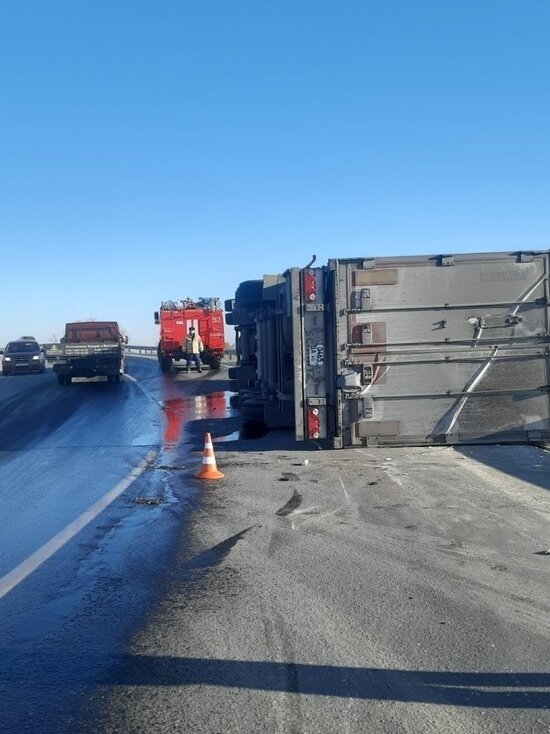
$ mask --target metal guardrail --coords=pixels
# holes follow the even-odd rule
[[[147,346],[131,345],[127,345],[123,348],[127,354],[139,354],[157,356],[157,346]],[[237,354],[234,348],[228,348],[225,353],[230,359]]]
[[[124,346],[124,351],[129,354],[133,354],[156,355],[157,353],[157,346],[149,346],[129,345]]]
[[[152,356],[157,356],[157,346],[137,345],[125,345],[124,348],[125,353]],[[58,344],[42,344],[44,351],[47,360],[53,361],[60,354],[60,350]],[[236,354],[235,349],[230,348],[225,352],[230,358]]]

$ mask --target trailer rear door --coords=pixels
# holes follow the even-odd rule
[[[326,315],[327,332],[334,341],[334,376],[328,387],[328,401],[332,408],[334,446],[491,443],[544,440],[550,438],[548,375],[548,253],[516,252],[425,257],[336,260],[329,262],[326,301],[331,303],[330,318]]]

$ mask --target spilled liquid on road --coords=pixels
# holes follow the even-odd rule
[[[213,419],[217,420],[229,417],[234,414],[229,403],[231,392],[216,392],[206,395],[196,395],[185,397],[169,399],[164,401],[164,411],[166,419],[166,424],[164,434],[164,446],[169,449],[176,447],[181,439],[183,426],[190,421]]]

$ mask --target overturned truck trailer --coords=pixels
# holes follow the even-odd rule
[[[245,423],[263,423],[269,428],[294,426],[296,439],[326,440],[333,448],[387,445],[428,445],[467,443],[546,442],[550,437],[549,391],[548,252],[508,252],[417,257],[356,258],[329,261],[324,267],[291,268],[283,274],[241,283],[232,301],[226,302],[226,323],[235,326],[238,364],[230,373]]]

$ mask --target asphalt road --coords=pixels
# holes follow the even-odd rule
[[[129,357],[126,376],[119,385],[111,385],[101,379],[76,381],[70,386],[59,387],[50,369],[44,375],[0,377],[0,732],[76,732],[88,714],[83,708],[99,678],[115,657],[125,651],[136,625],[140,625],[153,600],[162,594],[163,575],[170,561],[181,527],[198,490],[197,481],[182,482],[175,467],[186,456],[185,427],[196,418],[207,421],[209,413],[229,416],[226,394],[217,390],[207,398],[196,394],[201,385],[224,386],[212,372],[199,382],[198,375],[161,375],[155,361]]]
[[[2,538],[0,576],[32,552],[35,531],[43,542],[146,460],[146,469],[108,508],[0,600],[4,631],[0,668],[0,731],[159,732],[550,732],[550,603],[548,597],[550,562],[550,454],[532,447],[438,448],[320,451],[313,445],[296,445],[286,431],[247,441],[237,438],[236,419],[228,408],[223,373],[189,378],[160,375],[153,361],[130,360],[130,375],[112,401],[100,387],[59,388],[35,377],[10,409],[4,380],[0,380],[0,477],[9,544]],[[203,431],[212,431],[222,480],[203,484],[192,478],[201,457]],[[51,426],[36,415],[36,402],[51,405]],[[134,502],[148,497],[161,501],[157,506]]]

